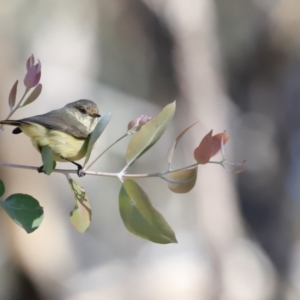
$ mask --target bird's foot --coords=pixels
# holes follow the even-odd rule
[[[85,172],[81,166],[80,170],[78,167],[77,174],[79,177],[82,177],[86,175]]]
[[[85,171],[84,171],[82,166],[79,164],[66,158],[62,156],[61,157],[61,158],[67,161],[72,163],[73,164],[77,166],[77,174],[80,178],[81,177],[85,176]]]
[[[80,178],[81,177],[85,176],[85,171],[84,171],[82,166],[79,164],[73,161],[70,162],[74,164],[77,166],[77,174]]]
[[[44,173],[44,165],[41,166],[37,168],[38,173]]]

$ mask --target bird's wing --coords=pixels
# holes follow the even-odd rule
[[[18,122],[23,123],[36,123],[50,129],[61,131],[66,133],[77,138],[86,138],[89,134],[88,130],[79,122],[75,120],[70,122],[70,120],[68,120],[68,124],[66,124],[65,120],[62,118],[52,114],[51,115],[51,112],[41,115],[39,115],[18,120]]]

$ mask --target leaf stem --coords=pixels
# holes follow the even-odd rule
[[[27,88],[26,88],[23,95],[18,103],[15,107],[15,108],[12,109],[8,115],[5,120],[8,120],[16,111],[20,106],[26,95],[29,91],[31,89]],[[3,127],[3,125],[0,125],[0,129],[4,128]]]
[[[208,163],[212,164],[216,164],[223,165],[223,164],[225,161],[225,159],[224,159],[220,161],[210,161],[206,164],[210,164]]]
[[[111,148],[120,141],[127,136],[127,133],[125,134],[119,138],[109,146],[101,153],[97,156],[97,158],[85,168],[85,170],[89,169],[99,158],[103,155]],[[85,173],[87,172],[86,170]]]
[[[26,88],[23,95],[18,103],[15,107],[15,108],[11,110],[11,111],[6,119],[7,121],[20,106],[25,97],[29,91],[31,89],[27,88]]]

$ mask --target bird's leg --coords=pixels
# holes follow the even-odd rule
[[[83,168],[81,165],[62,156],[61,157],[61,158],[77,166],[77,174],[79,177],[83,177],[85,174],[82,172],[81,171]]]

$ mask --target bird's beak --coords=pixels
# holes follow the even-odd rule
[[[96,114],[91,114],[90,116],[95,118],[100,117],[102,116],[99,114],[94,113]]]

